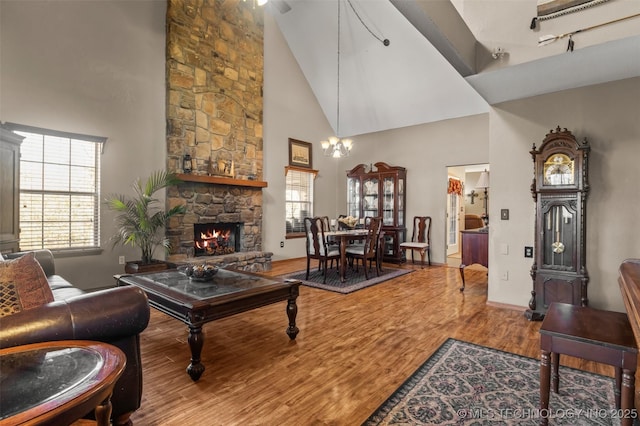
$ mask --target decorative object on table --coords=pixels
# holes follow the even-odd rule
[[[289,138],[289,165],[312,169],[312,145],[311,143]]]
[[[488,227],[489,220],[488,211],[488,199],[489,177],[489,172],[485,169],[480,175],[477,183],[476,184],[476,188],[484,190],[484,197],[483,201],[484,207],[484,211],[481,216],[483,219],[485,227]]]
[[[534,144],[530,153],[534,162],[534,174],[531,190],[536,206],[536,210],[534,262],[531,269],[533,285],[529,307],[525,314],[529,320],[541,320],[550,304],[556,302],[587,306],[588,302],[587,288],[589,277],[586,266],[586,203],[590,187],[588,180],[588,161],[590,146],[586,139],[580,144],[568,129],[558,127],[547,134],[538,149]]]
[[[338,273],[334,270],[327,273],[326,278],[326,284],[324,281],[325,277],[322,272],[316,268],[312,268],[308,279],[306,279],[306,271],[300,271],[284,275],[280,278],[296,279],[300,280],[306,286],[334,292],[342,294],[348,294],[389,280],[415,271],[408,269],[402,269],[385,266],[384,270],[380,272],[380,276],[376,276],[369,279],[365,279],[365,274],[363,269],[359,268],[358,273],[354,270],[349,269],[346,274],[344,283],[342,282]]]
[[[347,172],[347,215],[362,218],[379,216],[383,218],[382,231],[384,233],[383,252],[384,261],[398,264],[402,263],[402,252],[399,247],[400,243],[405,241],[406,233],[406,196],[405,192],[406,168],[397,166],[391,166],[383,162],[378,162],[371,166],[364,164],[360,164]]]
[[[347,216],[345,217],[341,217],[337,220],[348,228],[353,229],[358,223],[360,218],[351,216]]]
[[[200,265],[189,265],[183,268],[179,268],[179,270],[192,280],[195,281],[208,281],[212,280],[215,275],[218,271],[218,267],[211,265],[205,264]]]
[[[538,413],[540,366],[540,360],[449,338],[362,424],[367,426],[397,424],[464,424],[475,419],[477,423],[516,424],[537,424],[540,420]],[[613,378],[560,366],[561,375],[565,383],[571,383],[573,388],[570,392],[552,393],[553,413],[576,413],[576,416],[554,417],[555,424],[594,424],[594,418],[588,414],[590,406],[603,411],[603,416],[615,416],[617,412],[615,408],[614,382]],[[613,417],[609,417],[596,424],[611,424],[616,421]],[[577,408],[585,408],[580,415]]]
[[[125,271],[129,273],[166,269],[168,263],[152,258],[157,247],[163,247],[168,253],[171,247],[169,240],[164,234],[164,228],[171,217],[186,213],[186,205],[179,205],[166,210],[163,205],[158,206],[159,201],[153,194],[162,189],[183,182],[173,174],[165,171],[155,171],[146,181],[144,185],[139,177],[133,185],[135,196],[130,198],[121,194],[114,194],[106,197],[106,204],[109,209],[116,212],[116,232],[110,239],[114,247],[118,244],[135,246],[141,250],[141,260],[129,262],[125,265]]]
[[[597,5],[608,2],[610,0],[537,0],[537,16],[533,18],[530,25],[530,29],[535,30],[538,22],[551,19],[572,13],[578,12]]]
[[[573,52],[574,46],[573,35],[591,30],[608,25],[620,22],[629,19],[633,18],[640,17],[640,13],[636,14],[606,22],[587,27],[559,35],[547,35],[540,37],[538,42],[538,46],[543,46],[552,43],[565,37],[569,37],[567,48],[567,51]]]

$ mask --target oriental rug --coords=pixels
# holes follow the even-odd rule
[[[346,294],[390,280],[414,271],[410,269],[401,269],[385,266],[379,277],[375,274],[375,268],[368,272],[370,279],[366,279],[363,268],[359,267],[358,272],[348,267],[344,283],[340,282],[339,274],[335,267],[327,269],[327,274],[326,283],[323,283],[324,278],[322,270],[318,270],[317,266],[312,264],[308,281],[306,278],[306,270],[300,271],[282,276],[282,278],[296,279],[302,281],[302,284],[307,286],[339,293]]]
[[[490,424],[513,425],[537,425],[543,416],[548,416],[550,425],[616,425],[620,423],[616,416],[614,391],[615,379],[567,367],[560,366],[559,394],[550,393],[549,411],[543,413],[539,408],[539,360],[453,339],[449,339],[419,368],[365,421],[364,425]]]

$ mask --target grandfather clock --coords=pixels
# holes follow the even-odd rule
[[[550,304],[554,302],[566,303],[582,306],[588,306],[587,287],[589,278],[586,266],[586,202],[589,190],[588,175],[588,159],[590,147],[586,139],[580,144],[569,130],[557,127],[555,131],[551,130],[545,137],[538,150],[534,144],[531,153],[534,164],[534,176],[531,188],[532,195],[536,204],[535,245],[534,263],[531,270],[533,285],[529,307],[524,316],[531,320],[541,320]]]

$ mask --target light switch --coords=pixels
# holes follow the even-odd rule
[[[500,245],[500,253],[504,255],[507,255],[509,251],[509,249],[508,244],[503,243],[501,244]]]
[[[501,209],[501,220],[509,220],[509,209]]]

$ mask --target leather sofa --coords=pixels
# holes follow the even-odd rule
[[[35,255],[44,271],[55,300],[41,306],[10,315],[2,317],[0,331],[0,348],[3,348],[46,341],[69,340],[91,340],[112,344],[124,352],[127,359],[125,370],[115,385],[112,397],[112,425],[131,425],[130,415],[140,407],[142,392],[142,370],[139,335],[148,325],[150,314],[149,304],[145,292],[135,287],[118,287],[92,292],[84,292],[55,273],[55,265],[52,253],[48,250],[36,250]],[[24,253],[5,254],[5,258],[16,258]]]

